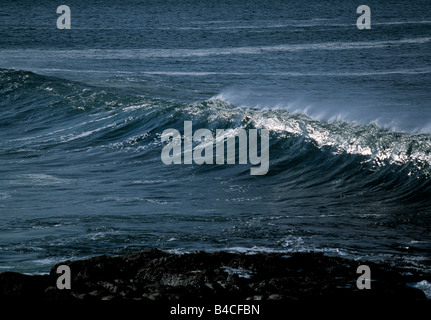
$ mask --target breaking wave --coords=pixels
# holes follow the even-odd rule
[[[175,128],[181,131],[185,120],[193,121],[193,127],[210,129],[265,128],[270,130],[270,166],[268,174],[277,182],[287,178],[299,187],[334,183],[342,188],[336,193],[363,192],[382,192],[383,197],[395,201],[410,201],[425,205],[430,203],[431,185],[430,181],[431,135],[395,131],[372,124],[358,124],[341,121],[319,121],[304,114],[276,108],[266,109],[255,107],[238,107],[224,100],[221,96],[193,103],[176,102],[149,97],[134,96],[56,78],[47,77],[29,72],[3,69],[0,73],[1,113],[0,130],[6,132],[9,139],[0,142],[3,155],[43,158],[48,153],[81,152],[83,160],[104,153],[104,157],[129,157],[141,154],[149,158],[153,165],[160,162],[161,143],[160,135],[166,128]],[[241,175],[245,172],[239,169],[236,174]]]

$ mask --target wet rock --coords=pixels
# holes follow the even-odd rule
[[[219,299],[244,300],[260,300],[298,302],[326,299],[350,300],[359,298],[364,299],[397,299],[414,301],[426,299],[422,291],[407,285],[408,282],[431,281],[431,275],[421,272],[405,271],[382,264],[368,262],[353,261],[335,257],[330,257],[317,253],[294,253],[290,254],[264,253],[249,255],[242,253],[214,252],[196,252],[188,254],[172,254],[153,249],[129,255],[110,257],[105,255],[85,260],[67,261],[53,266],[49,275],[32,276],[9,272],[0,274],[0,298],[48,300],[134,300],[159,301],[202,300],[213,301]],[[361,264],[368,264],[372,271],[372,290],[359,290],[356,286],[356,267]],[[70,267],[72,276],[72,290],[60,290],[56,288],[57,275],[56,270],[59,264],[66,264]]]

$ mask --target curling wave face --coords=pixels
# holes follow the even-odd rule
[[[1,129],[10,137],[1,142],[3,152],[23,154],[24,150],[33,151],[35,157],[43,157],[49,153],[61,151],[102,152],[127,152],[157,155],[161,147],[160,134],[167,128],[181,129],[184,121],[193,121],[194,128],[223,129],[236,129],[265,128],[271,132],[270,158],[271,162],[269,174],[273,176],[297,172],[298,168],[307,168],[307,181],[311,183],[309,174],[315,172],[315,179],[319,181],[325,173],[328,183],[341,179],[348,185],[357,184],[363,189],[383,189],[392,192],[398,191],[397,198],[402,197],[402,192],[413,193],[426,195],[429,190],[429,180],[431,156],[431,135],[425,134],[398,132],[372,124],[358,124],[341,121],[319,121],[301,113],[288,111],[284,109],[264,109],[256,107],[237,107],[220,97],[193,103],[184,103],[115,93],[111,90],[85,86],[81,84],[55,78],[46,77],[29,72],[13,70],[0,70],[2,101]],[[149,161],[157,163],[159,158],[155,157]],[[342,174],[334,174],[342,170]],[[422,201],[428,201],[426,196]]]

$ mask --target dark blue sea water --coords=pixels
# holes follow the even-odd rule
[[[360,258],[431,270],[431,1],[367,1],[371,11],[371,30],[359,30],[356,25],[358,1],[275,1],[83,1],[71,0],[67,4],[71,9],[71,30],[56,28],[58,1],[3,1],[0,6],[0,271],[47,273],[55,262],[104,254],[125,254],[153,247],[182,253],[197,250],[266,251],[315,251],[351,258]],[[163,130],[173,127],[183,133],[184,121],[193,121],[193,129],[227,130],[262,128],[270,130],[269,171],[265,176],[250,175],[250,165],[165,165],[161,159]]]

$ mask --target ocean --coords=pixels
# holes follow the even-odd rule
[[[71,29],[57,29],[57,7],[63,3],[51,1],[26,1],[2,2],[0,10],[0,272],[47,273],[55,263],[103,255],[120,255],[153,248],[179,253],[196,251],[271,252],[323,252],[327,255],[389,263],[396,266],[431,271],[431,1],[367,1],[371,14],[371,29],[358,29],[357,1],[192,1],[112,1],[69,1]],[[251,161],[220,164],[165,164],[160,157],[165,146],[161,133],[174,129],[184,136],[184,121],[192,121],[193,129],[223,130],[227,138],[240,130],[267,129],[269,133],[269,165],[266,174],[251,175]]]

